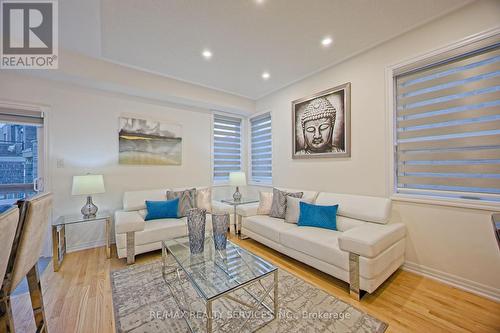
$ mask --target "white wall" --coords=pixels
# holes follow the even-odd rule
[[[496,27],[500,24],[500,1],[478,1],[443,18],[428,24],[308,78],[265,97],[257,101],[257,112],[272,111],[273,121],[273,177],[274,185],[334,192],[366,194],[376,196],[389,196],[389,168],[388,119],[390,115],[386,103],[386,89],[385,72],[387,67],[442,47],[471,35]],[[408,226],[407,267],[448,280],[462,286],[466,286],[500,299],[500,255],[491,227],[490,212],[486,211],[401,202],[394,202],[393,221],[401,221]],[[291,101],[347,82],[351,82],[352,158],[337,159],[291,160]]]
[[[0,76],[0,101],[19,102],[25,104],[43,105],[48,107],[49,151],[50,189],[54,194],[54,218],[63,214],[73,214],[78,213],[86,198],[71,196],[71,188],[72,176],[89,172],[104,175],[105,180],[106,194],[94,195],[94,201],[99,208],[113,210],[121,207],[122,195],[124,191],[131,190],[203,185],[211,185],[211,113],[207,110],[203,111],[158,104],[142,99],[85,88],[75,85],[21,75],[2,72]],[[118,164],[118,128],[120,115],[132,115],[175,123],[182,125],[182,166],[127,166]],[[104,244],[104,227],[99,223],[88,223],[68,228],[67,233],[69,250]],[[64,160],[64,167],[57,167],[57,160]]]

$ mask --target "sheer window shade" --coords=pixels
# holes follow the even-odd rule
[[[395,76],[396,102],[396,174],[396,192],[460,198],[495,201],[500,201],[500,44],[496,43],[449,59],[443,59],[434,65],[428,65],[421,69],[414,69]]]
[[[224,116],[216,114],[214,116],[213,141],[213,148],[214,152],[213,161],[213,176],[214,182],[220,182],[229,181],[229,172],[241,171],[241,118]]]
[[[272,145],[271,122],[271,117],[270,113],[266,113],[266,114],[250,119],[251,131],[251,178],[253,182],[272,184]]]

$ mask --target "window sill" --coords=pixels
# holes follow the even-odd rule
[[[249,181],[248,184],[248,186],[252,186],[267,187],[273,187],[272,183],[266,183],[251,181]]]
[[[462,208],[470,209],[483,210],[487,211],[500,212],[500,203],[492,202],[474,202],[470,200],[462,199],[451,199],[437,198],[430,196],[418,196],[405,194],[395,193],[390,197],[393,201],[397,201],[415,203],[443,206]]]
[[[214,182],[213,184],[212,182],[212,187],[219,187],[232,186],[228,183],[230,182]]]

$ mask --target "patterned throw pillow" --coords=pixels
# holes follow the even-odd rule
[[[270,214],[268,214],[272,217],[284,219],[286,214],[286,196],[290,196],[298,198],[302,198],[304,192],[298,192],[294,193],[283,191],[273,188],[273,199]]]
[[[273,193],[269,192],[261,192],[263,191],[259,192],[259,204],[257,212],[258,215],[269,215],[270,213],[273,200]]]
[[[188,189],[181,191],[167,191],[166,195],[168,200],[173,200],[171,199],[179,198],[178,213],[178,217],[185,217],[188,210],[196,207],[196,188]]]
[[[199,208],[206,209],[207,212],[210,213],[212,212],[212,196],[211,189],[212,188],[209,187],[205,188],[201,188],[196,191],[196,207]]]

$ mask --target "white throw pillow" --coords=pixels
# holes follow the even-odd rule
[[[270,214],[273,198],[273,193],[271,192],[261,192],[263,191],[259,192],[259,204],[257,212],[258,215],[268,215]]]
[[[286,196],[287,203],[287,207],[285,215],[285,222],[290,223],[297,224],[300,214],[300,202],[312,203],[312,200],[298,198],[290,196]]]
[[[212,188],[209,187],[205,188],[201,188],[196,191],[196,207],[206,209],[208,213],[212,213],[212,198],[211,189]]]

